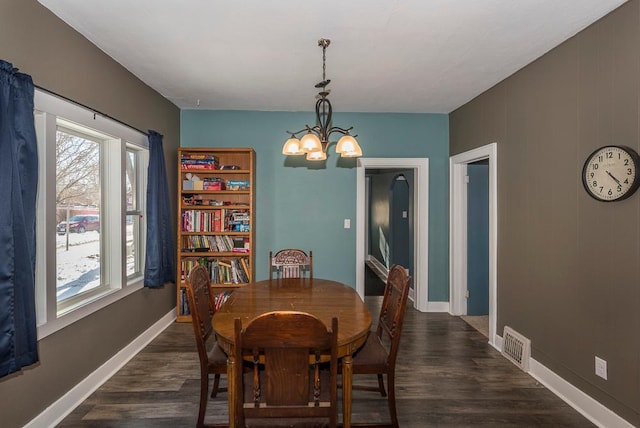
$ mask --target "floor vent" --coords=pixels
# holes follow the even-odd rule
[[[504,328],[503,339],[502,353],[504,357],[511,361],[525,372],[528,372],[529,368],[529,364],[531,344],[530,340],[506,325]]]

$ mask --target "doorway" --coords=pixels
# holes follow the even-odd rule
[[[389,200],[390,246],[391,251],[390,258],[390,266],[394,264],[399,264],[407,268],[410,274],[413,275],[413,262],[412,258],[413,244],[411,226],[413,220],[410,211],[410,188],[408,178],[402,173],[398,173],[392,181]]]
[[[356,177],[357,182],[356,211],[356,290],[363,299],[365,294],[364,281],[365,275],[366,229],[367,225],[366,216],[366,169],[413,170],[413,217],[414,221],[413,252],[413,286],[410,297],[413,301],[415,308],[423,312],[427,312],[428,298],[428,163],[428,158],[358,158]]]
[[[488,172],[489,166],[488,158],[467,164],[467,293],[467,316],[488,316],[489,310],[489,247],[488,243],[489,231],[489,176]],[[484,318],[486,323],[488,329],[488,320]]]
[[[468,212],[468,190],[467,186],[468,166],[475,162],[486,160],[488,164],[488,249],[488,289],[489,343],[496,348],[497,294],[497,143],[490,144],[455,156],[450,157],[450,310],[453,315],[466,315],[468,309],[467,305],[468,281],[468,242],[469,233]]]

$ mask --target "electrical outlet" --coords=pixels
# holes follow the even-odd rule
[[[607,380],[607,361],[600,358],[596,356],[595,359],[595,374],[600,377],[606,380]]]

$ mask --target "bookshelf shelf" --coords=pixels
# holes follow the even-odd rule
[[[232,236],[230,235],[245,236],[250,236],[251,232],[247,232],[225,231],[208,231],[206,232],[184,232],[183,231],[182,236],[186,236],[207,235],[225,235]]]
[[[226,296],[230,290],[244,285],[254,279],[254,243],[255,239],[254,224],[254,205],[255,151],[250,148],[189,148],[183,147],[178,149],[178,172],[177,283],[177,322],[191,322],[186,302],[185,279],[194,265],[205,263],[210,273],[212,293],[217,296]],[[239,169],[218,169],[223,166],[233,166]],[[243,251],[233,251],[234,247]]]
[[[248,257],[248,253],[224,252],[181,252],[180,255],[183,258],[190,258],[213,257]]]

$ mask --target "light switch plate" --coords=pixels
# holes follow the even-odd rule
[[[350,229],[350,219],[344,219],[344,228],[346,229]]]

